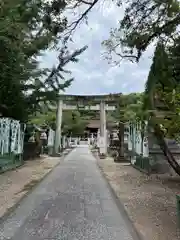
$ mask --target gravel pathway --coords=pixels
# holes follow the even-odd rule
[[[47,156],[39,159],[28,161],[22,166],[12,171],[8,171],[2,174],[0,174],[0,220],[1,220],[4,214],[5,214],[17,204],[21,198],[25,196],[32,188],[35,185],[48,173],[58,164],[62,161],[62,159],[58,157],[47,157]]]
[[[80,240],[86,239],[103,240],[133,240],[138,239],[131,233],[131,228],[124,218],[115,202],[113,197],[106,182],[102,176],[97,166],[96,161],[87,147],[80,147],[75,149],[65,158],[64,162],[57,166],[35,189],[29,196],[22,201],[20,206],[0,225],[0,239],[3,240],[9,239],[16,240]]]
[[[134,225],[139,233],[143,239],[148,240],[175,240],[180,239],[180,230],[177,217],[176,194],[179,194],[180,184],[180,177],[172,177],[163,174],[147,176],[134,168],[131,165],[122,163],[115,163],[112,158],[107,158],[102,160],[98,160],[99,167],[106,177],[109,183],[116,194]]]

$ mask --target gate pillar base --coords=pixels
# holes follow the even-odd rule
[[[106,155],[104,154],[100,154],[99,152],[99,158],[101,159],[105,159],[106,157]]]

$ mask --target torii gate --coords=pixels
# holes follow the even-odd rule
[[[60,144],[61,134],[62,114],[63,110],[85,110],[96,111],[100,111],[100,154],[102,154],[106,155],[107,151],[106,134],[106,111],[114,111],[116,108],[117,102],[119,98],[121,95],[121,93],[117,93],[119,94],[99,95],[60,95],[57,108],[56,121],[56,131],[55,136],[54,153],[58,155]]]

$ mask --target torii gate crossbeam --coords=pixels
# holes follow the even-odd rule
[[[58,102],[57,106],[56,125],[56,132],[55,137],[54,152],[55,154],[59,153],[61,134],[62,114],[63,110],[83,110],[100,111],[100,139],[101,137],[100,146],[100,153],[105,155],[107,153],[106,132],[106,111],[114,111],[116,108],[117,101],[118,101],[121,94],[122,93],[117,93],[119,94],[99,95],[90,95],[86,96],[78,95],[61,95]]]

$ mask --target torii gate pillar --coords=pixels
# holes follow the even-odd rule
[[[57,154],[59,153],[61,142],[61,135],[62,115],[62,111],[65,110],[74,110],[79,109],[80,105],[82,108],[82,110],[86,110],[99,111],[100,109],[100,138],[98,142],[100,154],[102,155],[106,155],[107,153],[107,141],[106,120],[106,110],[109,111],[114,111],[116,108],[113,103],[116,103],[121,93],[116,93],[118,94],[98,95],[90,95],[86,96],[74,95],[65,95],[61,94],[59,97],[56,119],[56,130],[54,146],[54,153]],[[93,105],[89,106],[89,102],[93,101]]]
[[[100,149],[100,154],[102,155],[106,155],[107,153],[107,136],[106,131],[107,133],[106,128],[106,106],[105,101],[101,101],[100,104],[100,147],[99,151]]]

